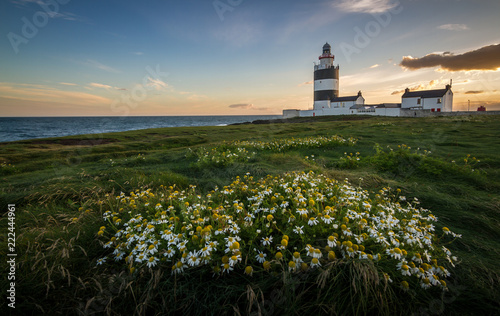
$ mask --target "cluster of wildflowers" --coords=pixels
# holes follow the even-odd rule
[[[255,157],[256,153],[247,150],[268,150],[280,152],[291,149],[298,148],[307,148],[345,145],[352,146],[358,141],[353,137],[346,139],[337,135],[328,137],[321,136],[302,138],[276,139],[269,141],[235,141],[227,143],[225,141],[222,145],[209,149],[203,147],[196,150],[189,149],[186,158],[194,157],[197,159],[196,164],[201,167],[206,166],[226,166],[236,162],[246,162]]]
[[[228,186],[217,188],[203,196],[197,193],[194,186],[178,191],[174,186],[160,188],[156,193],[150,189],[132,192],[109,198],[109,210],[103,214],[109,228],[102,226],[97,235],[107,238],[103,246],[110,249],[109,259],[126,262],[131,271],[158,266],[169,267],[174,275],[203,267],[217,275],[244,273],[250,275],[272,271],[287,271],[296,272],[327,267],[334,260],[374,262],[382,278],[402,280],[404,286],[411,284],[425,288],[435,286],[446,288],[445,278],[450,274],[444,266],[456,261],[449,250],[438,243],[447,236],[460,238],[446,227],[439,237],[433,224],[438,220],[429,211],[418,207],[418,201],[406,202],[398,189],[394,195],[388,187],[372,194],[346,182],[339,182],[320,174],[295,172],[279,176],[268,176],[258,181],[248,174],[242,178],[238,177]]]
[[[352,153],[347,154],[347,152],[345,152],[343,157],[340,158],[338,163],[338,167],[342,168],[351,169],[357,168],[359,165],[361,160],[359,151],[354,154]]]
[[[475,166],[481,161],[475,157],[471,157],[470,153],[465,156],[460,160],[463,161],[463,165],[460,165],[458,164],[454,161],[452,161],[452,165],[453,164],[459,168],[462,169],[472,172],[478,171],[475,168]]]
[[[316,164],[316,159],[315,155],[311,155],[309,156],[305,156],[304,159],[305,160],[310,163],[315,164]]]
[[[231,164],[235,162],[247,162],[255,156],[254,152],[251,153],[244,148],[238,147],[232,148],[228,146],[222,146],[209,149],[204,148],[200,148],[194,151],[190,149],[186,157],[194,157],[198,158],[196,164],[202,167],[210,165],[219,166],[226,166]]]
[[[0,164],[0,174],[7,175],[7,174],[11,174],[16,172],[16,167],[9,163],[3,162],[1,163]]]
[[[280,152],[291,149],[302,148],[317,148],[329,146],[335,146],[344,145],[351,146],[356,145],[357,139],[351,137],[347,139],[337,135],[332,136],[319,136],[300,138],[276,139],[269,141],[236,141],[231,144],[234,146],[238,146],[263,150],[270,150]]]
[[[405,166],[409,166],[410,165],[423,172],[438,175],[444,171],[471,174],[471,173],[482,175],[482,170],[476,168],[480,160],[468,154],[457,161],[453,160],[450,162],[431,157],[431,151],[419,148],[415,149],[404,144],[398,145],[396,150],[387,145],[387,150],[382,149],[380,145],[376,144],[375,147],[376,153],[371,159],[372,163],[376,165],[380,169],[384,171],[391,171],[391,169],[403,170]]]
[[[145,160],[146,160],[146,157],[142,154],[139,153],[135,158],[136,161]]]
[[[387,146],[387,148],[391,154],[392,153],[404,154],[408,155],[413,154],[424,157],[430,155],[431,151],[419,148],[415,149],[412,153],[412,147],[409,146],[405,144],[400,144],[402,145],[397,145],[397,150],[395,150],[389,146]],[[383,150],[379,144],[376,144],[375,147],[376,152],[379,154],[383,152]]]

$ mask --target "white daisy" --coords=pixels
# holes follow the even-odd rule
[[[321,264],[317,258],[314,258],[312,259],[310,264],[311,268],[313,268],[321,266]]]
[[[326,224],[329,224],[333,222],[334,220],[334,218],[327,214],[323,216],[322,219]]]
[[[318,224],[318,220],[316,218],[312,217],[311,217],[308,222],[308,225],[313,226]]]
[[[159,259],[155,257],[151,257],[148,259],[147,266],[150,268],[156,266],[156,265],[159,260]]]
[[[264,246],[269,245],[271,245],[273,238],[274,237],[270,236],[268,237],[263,237],[262,239],[262,243]]]
[[[267,255],[261,251],[260,250],[256,251],[259,253],[255,256],[255,258],[259,263],[263,263],[266,259],[265,259]]]
[[[97,265],[101,265],[106,262],[106,257],[102,258],[101,258],[97,260]]]
[[[200,264],[201,260],[201,259],[199,256],[198,252],[195,252],[191,251],[190,253],[189,251],[187,263],[190,266],[196,266]]]

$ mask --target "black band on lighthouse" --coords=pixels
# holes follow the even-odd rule
[[[332,68],[322,69],[316,70],[314,73],[314,80],[334,79],[338,79],[338,68],[330,67]]]
[[[335,90],[321,90],[319,91],[314,91],[314,101],[318,101],[331,100],[335,98]]]

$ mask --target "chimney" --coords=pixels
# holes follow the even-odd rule
[[[405,93],[407,93],[411,90],[408,88],[407,88],[405,89]]]
[[[360,90],[358,93],[358,97],[361,97],[362,96],[362,92]]]

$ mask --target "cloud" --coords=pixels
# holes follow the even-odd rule
[[[468,91],[464,93],[466,94],[480,94],[484,93],[484,90],[480,90],[478,91]]]
[[[99,88],[110,89],[114,87],[108,85],[96,83],[90,83],[89,85],[93,87]]]
[[[340,10],[347,12],[360,13],[370,13],[370,14],[386,12],[400,5],[399,1],[387,0],[340,0],[333,5]]]
[[[90,83],[89,86],[97,88],[101,88],[109,90],[110,89],[120,90],[124,91],[128,89],[123,88],[115,87],[109,85],[97,83]]]
[[[139,56],[145,54],[142,52],[133,52],[130,54],[133,54]]]
[[[229,108],[233,108],[246,109],[251,109],[255,106],[252,104],[233,104],[229,105]]]
[[[432,80],[429,82],[429,86],[433,87],[434,86],[435,86],[441,82],[438,80]]]
[[[422,84],[418,84],[420,85],[409,87],[410,91],[414,91],[425,90],[426,88],[426,86]],[[403,94],[405,91],[405,89],[401,90],[398,90],[391,93],[391,95],[396,95]]]
[[[168,84],[159,79],[155,79],[150,77],[148,77],[148,81],[147,86],[153,87],[155,89],[159,91],[164,89],[168,87]]]
[[[64,12],[59,11],[63,6],[59,6],[53,11],[46,11],[48,16],[51,18],[57,18],[72,21],[86,21],[87,19],[83,17],[77,15],[73,13],[64,11]],[[38,9],[44,9],[40,6],[46,4],[46,1],[38,0],[11,0],[10,2],[17,6],[17,7],[22,9],[33,10],[29,6],[36,4]],[[54,8],[50,5],[49,10],[51,10]]]
[[[77,86],[77,84],[64,82],[60,82],[58,83],[62,85],[73,86]]]
[[[469,30],[469,27],[465,24],[446,24],[439,26],[438,29],[454,31],[458,31]]]
[[[33,101],[54,102],[82,105],[104,105],[111,104],[112,100],[111,99],[83,92],[73,91],[64,91],[48,86],[41,85],[21,84],[0,82],[0,92],[3,97],[13,99]]]
[[[455,55],[449,52],[441,53],[432,53],[420,58],[416,58],[409,56],[404,56],[400,64],[401,67],[412,70],[440,66],[442,70],[451,72],[456,71],[483,70],[496,70],[500,68],[500,44],[494,44],[461,54]]]
[[[408,87],[411,91],[428,90],[433,88],[437,86],[442,86],[439,88],[444,88],[448,81],[444,80],[431,80],[427,85],[424,84],[420,84]],[[391,93],[391,95],[397,95],[405,93],[405,89],[401,89],[403,90],[398,90]]]
[[[77,15],[70,12],[52,12],[48,14],[51,18],[58,18],[70,21],[78,21],[82,22],[87,20],[86,19],[82,17]]]
[[[368,68],[372,69],[376,68],[380,66],[379,64],[375,64],[373,65]]]
[[[306,82],[305,82],[298,84],[298,87],[305,86],[305,85],[309,85],[313,84],[314,81],[308,81]]]
[[[103,64],[94,60],[89,59],[84,62],[85,66],[86,65],[93,67],[109,72],[115,73],[119,73],[121,72],[109,66]]]

